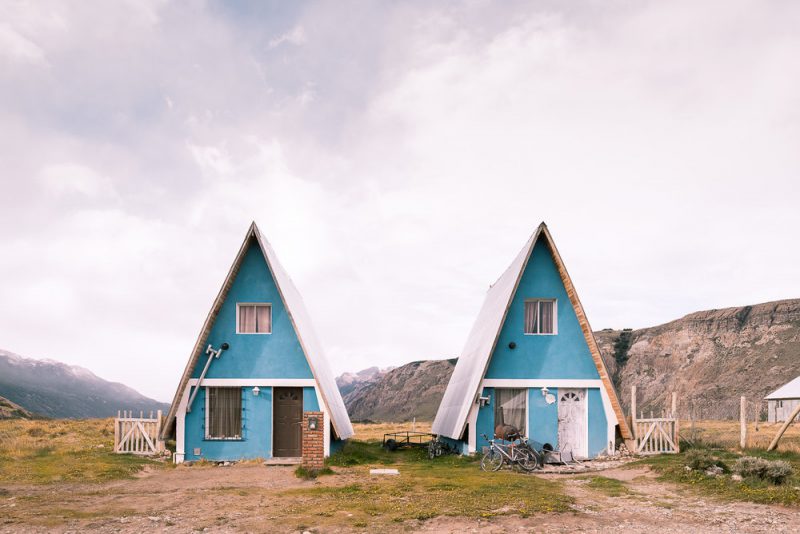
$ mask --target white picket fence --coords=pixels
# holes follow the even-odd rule
[[[162,413],[160,409],[154,417],[152,410],[148,419],[143,412],[139,411],[139,417],[134,417],[133,411],[119,411],[114,423],[114,452],[139,455],[157,455],[164,452],[164,443],[158,439],[161,431]]]

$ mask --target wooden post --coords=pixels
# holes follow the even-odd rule
[[[678,453],[680,452],[680,442],[678,408],[678,401],[677,392],[672,391],[672,396],[671,403],[672,417],[674,420],[673,426],[674,430],[673,440],[675,445],[675,452]]]
[[[118,452],[119,438],[120,440],[119,429],[119,425],[120,411],[118,410],[117,418],[114,419],[114,452]]]
[[[780,439],[786,430],[792,422],[800,413],[800,403],[798,403],[795,408],[790,415],[785,421],[772,441],[766,451],[771,451],[775,449]]]
[[[637,401],[637,389],[634,384],[631,388],[631,408],[632,426],[632,430],[634,441],[638,440],[637,429],[636,417]],[[634,450],[630,452],[635,452]]]
[[[746,397],[741,395],[740,402],[740,448],[745,450],[746,446],[747,423],[746,406]]]

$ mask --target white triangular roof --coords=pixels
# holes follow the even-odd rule
[[[541,223],[511,264],[487,292],[484,302],[453,372],[433,423],[432,432],[458,440],[463,433],[471,406],[477,399],[481,382],[485,374],[512,300],[536,242],[540,238],[545,238],[587,342],[589,349],[618,420],[623,439],[631,439],[631,435],[614,387],[609,377],[584,311],[570,278],[545,223]]]
[[[766,400],[787,399],[793,399],[800,398],[800,376],[791,381],[774,391],[765,397]]]
[[[317,384],[337,436],[343,439],[351,437],[354,433],[346,408],[322,348],[317,339],[308,313],[302,298],[288,274],[283,268],[269,242],[262,235],[254,221],[250,227],[237,255],[207,317],[183,374],[168,414],[162,437],[170,435],[180,397],[203,350],[208,336],[242,262],[251,239],[256,240],[266,261],[285,308],[294,328],[300,344]]]

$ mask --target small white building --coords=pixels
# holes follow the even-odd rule
[[[779,388],[765,397],[768,402],[768,422],[783,422],[788,418],[800,402],[800,377],[798,377]],[[795,418],[796,422],[799,419]]]

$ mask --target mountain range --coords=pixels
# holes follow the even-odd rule
[[[146,397],[131,388],[120,383],[110,382],[98,377],[86,369],[51,360],[41,360],[26,358],[5,350],[0,350],[0,397],[22,409],[31,416],[42,416],[54,418],[88,418],[113,416],[121,409],[137,411],[167,410],[169,405]],[[14,414],[15,407],[6,407],[2,413]]]
[[[741,395],[749,399],[750,418],[758,411],[762,416],[766,407],[762,397],[800,374],[800,298],[755,305],[697,312],[659,326],[637,329],[607,329],[595,332],[596,340],[625,410],[629,409],[631,385],[637,385],[637,408],[647,415],[667,409],[672,391],[678,392],[680,416],[684,418],[737,419]],[[364,373],[351,374],[342,396],[353,420],[391,421],[432,420],[457,359],[413,362],[386,372]]]

